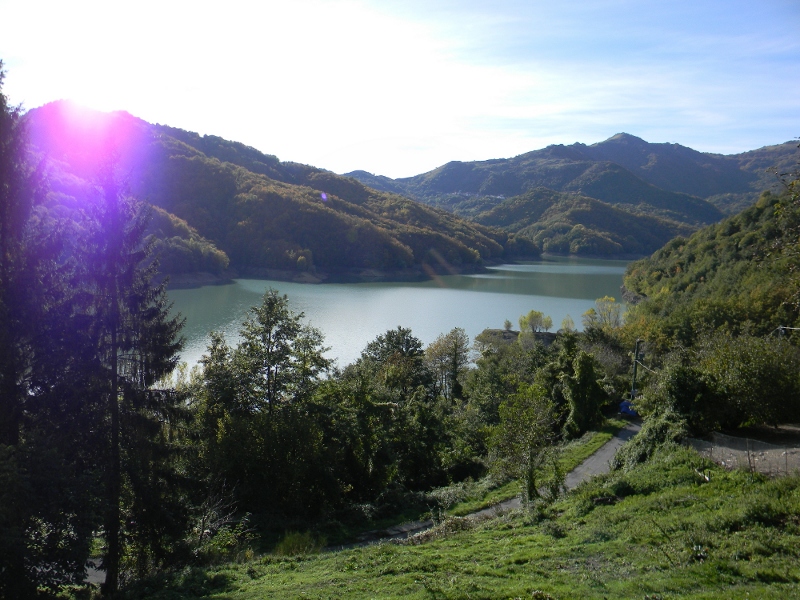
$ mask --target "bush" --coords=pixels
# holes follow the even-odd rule
[[[319,553],[326,543],[326,539],[321,536],[316,536],[309,532],[288,532],[275,548],[273,554],[284,556],[295,556]]]
[[[666,359],[662,369],[635,404],[643,415],[670,407],[685,417],[691,430],[698,434],[750,424],[792,422],[800,416],[800,351],[786,340],[745,335],[733,336],[727,333],[715,333],[700,337],[693,348],[675,350]]]
[[[611,463],[612,469],[628,471],[637,465],[648,460],[658,448],[671,444],[676,444],[686,437],[688,433],[686,421],[681,415],[671,408],[667,408],[651,415],[645,420],[641,430],[638,434],[620,448]]]
[[[250,515],[246,514],[239,522],[221,527],[214,534],[204,538],[195,551],[195,555],[202,563],[213,564],[234,560],[252,554],[252,546],[256,539],[255,535],[249,525]]]
[[[679,348],[668,355],[662,368],[646,388],[643,394],[635,403],[637,409],[642,415],[657,414],[669,408],[686,419],[693,432],[702,433],[710,431],[717,427],[726,403],[724,398],[719,393],[712,375],[701,370],[698,366],[698,359],[696,351]]]

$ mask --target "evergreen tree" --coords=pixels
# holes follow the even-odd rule
[[[174,368],[180,346],[178,334],[183,322],[179,318],[170,316],[164,284],[153,285],[156,267],[143,240],[148,214],[142,204],[122,194],[115,179],[112,160],[101,169],[99,196],[93,215],[95,219],[83,275],[86,317],[90,325],[88,333],[97,350],[91,365],[94,370],[93,392],[104,399],[102,428],[106,433],[107,455],[102,459],[106,476],[106,506],[104,524],[106,544],[102,567],[106,570],[105,593],[114,593],[119,587],[121,563],[127,540],[136,557],[136,566],[139,571],[147,570],[145,563],[156,561],[163,555],[166,539],[180,529],[180,523],[172,523],[170,528],[159,522],[169,511],[164,506],[169,487],[163,485],[170,472],[167,428],[180,416],[180,401],[172,391],[155,389],[154,385]],[[170,515],[180,521],[177,510]]]
[[[36,590],[54,590],[59,584],[79,582],[82,578],[87,536],[90,529],[76,510],[84,498],[74,486],[81,478],[71,467],[63,437],[57,435],[56,424],[64,430],[69,429],[69,422],[57,423],[43,413],[47,404],[44,400],[58,370],[53,368],[53,359],[63,354],[60,319],[54,316],[66,293],[54,260],[60,241],[42,204],[42,178],[27,160],[27,142],[20,109],[9,105],[2,91],[4,72],[0,61],[0,488],[0,597],[28,597]],[[61,496],[52,493],[53,487],[62,485],[73,493]]]
[[[25,161],[25,141],[20,120],[20,108],[8,106],[6,97],[0,92],[0,445],[17,446],[19,442],[25,394],[23,380],[26,369],[26,357],[25,346],[30,337],[29,322],[25,313],[29,305],[25,296],[29,289],[24,283],[25,269],[29,255],[24,241],[33,204],[29,174]],[[0,61],[0,89],[5,75]]]
[[[79,244],[69,243],[81,227],[72,228],[49,213],[44,198],[44,181],[27,160],[26,138],[19,110],[8,106],[6,97],[0,92],[0,483],[3,491],[0,504],[0,597],[30,597],[35,591],[56,592],[61,585],[83,582],[92,534],[97,530],[93,432],[90,407],[79,391],[80,370],[74,368],[87,353],[87,346],[81,342],[85,321],[75,319],[74,308],[77,300],[75,270]],[[0,62],[0,85],[3,74]]]
[[[7,566],[0,573],[0,592],[6,593],[20,586],[26,583],[24,567],[24,494],[22,490],[21,471],[17,456],[25,395],[21,380],[25,364],[24,346],[28,337],[25,328],[24,308],[26,304],[19,296],[19,283],[23,244],[23,233],[32,204],[31,197],[24,188],[23,141],[20,130],[19,109],[8,106],[6,97],[0,92],[0,470],[0,481],[3,491],[0,508],[0,563]],[[0,91],[4,75],[0,61]]]

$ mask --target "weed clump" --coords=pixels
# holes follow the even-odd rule
[[[611,463],[612,470],[618,470],[629,471],[638,465],[647,461],[659,447],[677,444],[689,434],[685,419],[677,412],[670,407],[660,412],[653,414],[645,420],[639,433],[620,448]]]
[[[252,548],[258,539],[250,524],[250,515],[246,514],[238,521],[232,522],[223,526],[214,532],[204,536],[201,542],[194,551],[195,560],[200,564],[213,565],[228,562],[244,561],[249,560],[253,557],[254,553]]]
[[[563,528],[560,524],[552,520],[545,520],[541,522],[539,527],[541,532],[546,535],[553,537],[555,539],[561,539],[566,537],[566,533]]]
[[[498,479],[492,475],[488,475],[476,481],[470,478],[460,482],[454,483],[448,486],[438,488],[431,491],[426,494],[426,499],[429,503],[441,509],[446,510],[462,502],[482,498],[492,490],[498,487],[504,480]]]
[[[470,518],[446,516],[438,523],[429,529],[412,536],[400,542],[407,545],[419,545],[430,541],[442,539],[459,532],[471,530],[475,528],[479,521],[476,519]]]
[[[325,545],[326,541],[324,537],[317,536],[309,532],[288,532],[273,550],[273,554],[280,556],[298,556],[312,554],[318,554]]]

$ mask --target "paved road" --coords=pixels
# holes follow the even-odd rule
[[[638,419],[629,422],[625,427],[620,430],[604,445],[567,475],[564,483],[567,490],[574,489],[582,482],[596,475],[607,473],[610,469],[610,462],[619,448],[639,431],[642,423]],[[328,550],[351,548],[365,545],[379,540],[394,539],[403,539],[431,528],[434,524],[430,520],[405,523],[382,530],[366,532],[359,537],[358,542],[344,546],[332,547]],[[470,514],[468,518],[478,519],[487,518],[503,512],[521,507],[521,499],[517,497]]]
[[[622,429],[615,434],[613,438],[587,459],[567,475],[565,482],[565,487],[569,490],[574,489],[582,482],[596,475],[607,473],[610,469],[610,463],[617,451],[622,445],[636,434],[641,428],[641,420],[631,421]]]

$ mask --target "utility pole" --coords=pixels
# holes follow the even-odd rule
[[[644,341],[637,338],[634,351],[633,370],[632,387],[630,401],[634,402],[636,395],[636,387],[637,365],[639,360],[643,358],[643,352],[640,356],[640,344]]]

